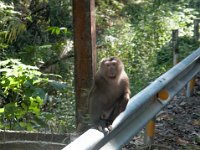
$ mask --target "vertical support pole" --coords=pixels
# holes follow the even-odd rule
[[[195,19],[194,22],[194,39],[196,43],[198,42],[199,38],[199,19]]]
[[[178,63],[179,59],[179,55],[178,42],[178,29],[174,30],[172,30],[172,41],[173,55],[173,65],[176,65]]]
[[[144,145],[148,146],[149,148],[153,143],[155,132],[155,123],[156,117],[155,117],[149,121],[146,126],[145,130],[144,141]]]
[[[195,77],[193,77],[190,81],[189,83],[188,81],[186,92],[186,97],[190,97],[194,94],[193,93],[195,82]],[[198,43],[199,37],[199,19],[195,19],[194,22],[194,37],[195,43]]]
[[[186,92],[186,97],[190,97],[194,94],[193,93],[195,82],[195,77],[194,77],[188,82]]]
[[[144,141],[144,145],[149,146],[147,147],[151,147],[152,144],[154,139],[155,131],[155,126],[156,116],[150,120],[149,121],[147,124],[145,128]],[[157,99],[156,95],[154,98],[153,96],[153,100],[156,100]]]
[[[75,63],[75,77],[76,109],[76,118],[77,132],[81,132],[87,129],[87,126],[85,122],[85,117],[87,113],[88,107],[87,96],[88,92],[91,87],[94,77],[94,75],[96,71],[96,37],[95,16],[95,0],[73,0],[73,13],[74,35],[74,41]]]

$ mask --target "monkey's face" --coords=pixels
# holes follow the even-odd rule
[[[120,60],[118,60],[114,58],[115,59],[107,59],[103,61],[102,62],[101,67],[100,69],[104,76],[109,79],[116,79],[119,74],[121,73],[122,67],[121,62],[118,61]]]

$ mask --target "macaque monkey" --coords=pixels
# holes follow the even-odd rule
[[[100,64],[99,70],[97,72],[94,79],[94,83],[89,95],[89,114],[91,118],[92,124],[93,126],[102,131],[107,130],[107,131],[112,129],[111,125],[114,120],[121,112],[125,110],[127,103],[130,98],[129,79],[125,71],[124,70],[124,66],[122,62],[119,58],[115,57],[110,57],[112,58],[107,58],[102,60]]]

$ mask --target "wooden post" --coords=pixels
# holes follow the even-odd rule
[[[187,97],[191,97],[193,94],[195,83],[195,77],[193,77],[188,83],[186,89],[186,95]],[[194,22],[194,39],[197,45],[199,38],[199,19],[195,19]]]
[[[199,38],[199,19],[195,19],[194,22],[194,38],[195,42],[198,42]]]
[[[95,0],[73,0],[73,12],[74,34],[74,41],[75,63],[75,82],[76,104],[76,119],[77,131],[80,132],[85,131],[86,127],[85,119],[88,108],[87,96],[88,92],[91,87],[94,77],[94,75],[96,71],[96,37],[95,16]]]
[[[174,30],[172,30],[172,42],[173,56],[173,65],[176,65],[178,63],[179,59],[179,55],[178,42],[178,29]]]
[[[186,97],[191,97],[193,94],[193,92],[195,84],[195,77],[194,77],[187,83],[186,92]]]

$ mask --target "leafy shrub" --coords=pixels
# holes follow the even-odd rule
[[[13,128],[18,129],[24,129],[31,130],[33,126],[37,124],[37,120],[40,115],[40,109],[42,105],[45,94],[45,92],[42,87],[46,85],[48,80],[41,77],[41,73],[37,69],[36,67],[30,66],[25,65],[18,61],[19,60],[10,59],[5,61],[2,61],[0,65],[1,67],[0,71],[2,76],[0,80],[1,94],[1,99],[0,103],[1,107],[0,112],[1,121],[7,124],[0,124],[0,128],[13,129]]]
[[[73,86],[69,84],[74,82],[72,79],[68,80],[68,84],[44,78],[44,76],[48,76],[40,72],[37,67],[22,64],[19,60],[9,59],[1,62],[0,67],[1,67],[0,71],[1,75],[0,84],[0,108],[0,128],[6,129],[23,130],[30,130],[49,131],[58,133],[59,132],[61,133],[69,131],[74,130],[75,126],[75,108],[74,93]],[[54,77],[60,78],[62,77],[54,75]]]

